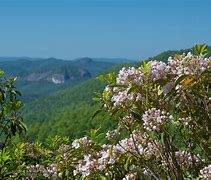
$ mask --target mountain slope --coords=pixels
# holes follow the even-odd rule
[[[84,134],[86,130],[96,127],[99,123],[98,120],[103,119],[98,117],[93,122],[91,119],[92,113],[96,110],[98,106],[92,101],[92,97],[94,97],[94,92],[98,91],[104,87],[104,84],[95,80],[94,78],[89,80],[71,88],[68,88],[52,94],[46,98],[40,99],[28,104],[24,108],[23,112],[23,117],[29,129],[29,137],[38,139],[43,140],[46,136],[51,135],[67,135],[71,137],[78,137]]]
[[[95,96],[95,92],[100,92],[105,88],[105,83],[97,80],[95,78],[91,78],[91,79],[81,83],[73,87],[69,87],[51,94],[47,97],[38,99],[32,102],[28,103],[24,106],[22,114],[25,121],[28,127],[29,131],[29,138],[43,140],[49,135],[66,135],[72,138],[79,137],[86,134],[89,129],[94,128],[101,126],[103,132],[114,124],[107,117],[102,114],[98,116],[92,120],[92,116],[99,107],[99,105],[91,99]],[[123,65],[118,65],[107,71],[108,72],[118,71]]]

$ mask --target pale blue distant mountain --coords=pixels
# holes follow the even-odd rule
[[[77,60],[89,58],[95,61],[105,62],[118,63],[129,63],[137,61],[138,60],[123,58],[106,58],[102,57],[98,58],[93,57],[93,58],[88,57],[84,57],[73,59],[61,59],[52,57],[46,58],[35,57],[31,57],[23,56],[21,57],[0,56],[0,62],[3,61],[8,61],[25,60],[29,60],[34,61],[39,60],[52,59],[65,60],[69,61],[69,60],[73,61],[77,61]]]
[[[70,87],[97,75],[98,74],[116,64],[115,62],[98,61],[87,57],[74,60],[68,60],[70,61],[60,59],[52,58],[43,59],[41,58],[35,59],[37,58],[20,57],[22,58],[12,57],[0,57],[0,69],[4,70],[6,76],[17,76],[17,81],[16,85],[23,95],[23,100],[26,102],[36,99],[36,98],[48,95],[48,94],[64,88]]]

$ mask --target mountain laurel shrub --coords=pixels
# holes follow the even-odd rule
[[[156,61],[143,62],[140,67],[136,67],[122,68],[116,77],[112,74],[99,78],[108,82],[101,98],[103,105],[103,109],[109,112],[112,117],[118,121],[117,129],[109,130],[106,135],[111,144],[102,145],[100,151],[92,153],[85,154],[83,160],[76,165],[75,175],[81,175],[84,177],[93,177],[98,174],[110,179],[174,179],[195,178],[201,176],[208,179],[211,174],[210,156],[209,152],[210,148],[209,143],[211,119],[210,111],[211,107],[210,91],[211,85],[211,58],[205,58],[207,51],[205,45],[201,46],[197,45],[195,47],[196,56],[191,53],[169,57],[167,63]]]
[[[156,61],[143,62],[139,67],[134,67],[122,68],[116,76],[112,73],[105,76],[99,76],[97,79],[106,80],[108,84],[99,99],[102,104],[102,108],[96,114],[103,110],[107,111],[109,116],[117,122],[115,129],[109,129],[106,135],[108,143],[104,144],[98,143],[97,139],[98,135],[98,130],[92,130],[91,137],[83,137],[70,142],[69,138],[56,136],[49,139],[43,145],[37,142],[33,143],[22,143],[16,144],[6,147],[0,151],[0,176],[9,179],[102,179],[100,180],[113,179],[133,180],[138,179],[153,179],[157,180],[164,179],[211,179],[210,149],[210,117],[211,101],[210,97],[211,79],[211,58],[205,58],[206,52],[206,46],[195,45],[195,49],[196,55],[189,53],[169,58],[167,63]]]

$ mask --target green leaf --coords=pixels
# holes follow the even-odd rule
[[[124,167],[127,172],[129,170],[129,166],[133,157],[132,156],[128,156],[125,163]]]
[[[99,114],[99,113],[103,111],[104,110],[100,109],[98,110],[93,114],[92,119],[96,117],[95,116]]]
[[[108,76],[108,79],[110,83],[115,83],[116,82],[116,78],[114,73],[110,73],[106,76]]]
[[[104,75],[100,75],[96,77],[96,79],[101,81],[105,81],[106,79]]]
[[[139,86],[135,85],[137,86],[133,86],[128,90],[127,94],[131,94],[130,93],[135,91],[139,89]]]
[[[22,131],[26,132],[28,130],[26,124],[21,121],[20,122],[20,126],[21,124]]]
[[[100,180],[106,180],[108,179],[104,176],[100,174],[98,176]]]
[[[22,96],[20,92],[16,90],[15,91],[15,92],[17,95]]]
[[[98,129],[92,129],[90,130],[90,134],[91,138],[96,138],[97,136],[97,134],[101,128],[100,126]]]
[[[0,164],[2,164],[2,165],[6,163],[7,160],[8,162],[11,158],[10,154],[7,150],[6,152],[6,149],[4,149],[0,151]]]
[[[2,70],[0,70],[0,75],[3,75],[4,73],[4,71]]]
[[[159,96],[163,93],[163,89],[158,89],[158,96]]]
[[[116,82],[116,78],[114,73],[109,73],[105,75],[100,75],[95,78],[98,80],[103,81],[107,81],[109,83],[115,83]]]
[[[198,55],[203,55],[205,57],[208,53],[207,45],[203,44],[202,45],[196,44],[194,46],[194,50],[197,56]]]
[[[141,63],[141,69],[143,70],[144,74],[147,74],[149,70],[150,66],[150,60],[149,62],[143,61]]]
[[[197,56],[198,54],[199,56],[199,45],[197,44],[194,45],[194,50]]]
[[[201,46],[201,50],[202,52],[206,51],[207,47],[207,45],[205,44]]]
[[[91,99],[94,101],[95,101],[99,102],[101,99],[102,98],[95,97]]]
[[[18,109],[22,107],[22,102],[18,100],[15,102],[15,108]]]
[[[14,83],[17,79],[17,77],[14,77],[10,79],[10,83]]]

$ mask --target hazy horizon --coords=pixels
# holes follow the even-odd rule
[[[123,58],[137,60],[154,56],[163,51],[170,50],[178,50],[192,47],[196,43],[202,43],[211,44],[211,25],[208,23],[211,16],[210,8],[211,4],[210,0],[189,0],[185,1],[181,0],[130,0],[108,0],[110,1],[82,0],[78,1],[74,0],[32,0],[28,1],[24,0],[8,0],[10,1],[2,0],[0,3],[0,16],[1,30],[0,37],[1,41],[0,48],[0,56],[3,57],[35,57],[46,58],[53,57],[61,59],[74,59],[82,57],[101,58]]]

